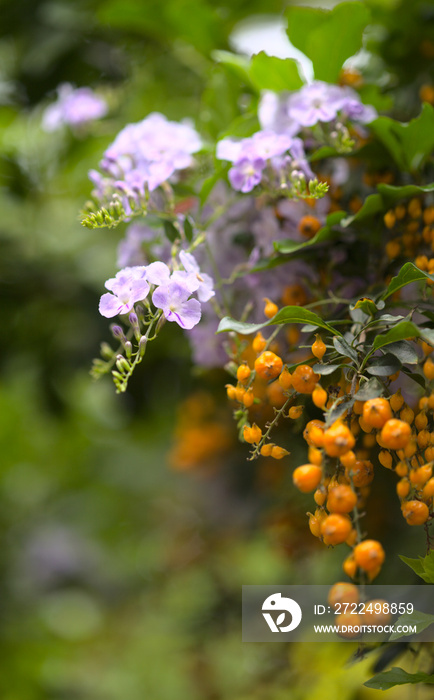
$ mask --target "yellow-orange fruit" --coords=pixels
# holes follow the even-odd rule
[[[326,346],[321,337],[319,334],[317,334],[316,339],[312,345],[311,348],[312,353],[315,357],[321,361],[326,351]]]
[[[350,519],[343,515],[336,513],[331,513],[323,522],[321,526],[321,532],[325,544],[330,545],[336,545],[345,542],[352,529],[352,524]]]
[[[328,395],[325,389],[319,384],[317,384],[314,389],[312,393],[312,400],[315,406],[319,408],[324,409],[326,404]]]
[[[330,489],[329,490],[327,501],[327,509],[332,513],[346,514],[353,510],[357,503],[357,495],[349,485],[344,484],[340,484]]]
[[[330,606],[334,608],[339,604],[345,603],[350,604],[359,602],[359,590],[354,584],[343,582],[336,582],[330,589],[327,600]]]
[[[428,507],[424,502],[415,500],[410,500],[402,503],[401,507],[402,513],[404,517],[409,525],[422,525],[428,520],[429,516],[429,511]]]
[[[355,439],[349,428],[340,421],[336,421],[331,427],[324,432],[324,448],[327,454],[332,457],[339,457],[353,448],[355,444]]]
[[[376,398],[365,401],[363,409],[363,418],[365,422],[372,427],[380,430],[388,420],[392,418],[392,411],[388,401],[383,398]]]
[[[280,374],[278,379],[279,383],[283,390],[288,391],[292,386],[292,376],[287,367],[288,366],[285,366]]]
[[[275,379],[282,371],[283,363],[281,357],[270,351],[264,351],[255,361],[255,368],[257,375],[264,379],[269,380]]]
[[[385,553],[383,548],[379,542],[375,540],[369,539],[361,542],[354,549],[353,553],[357,565],[365,571],[369,572],[374,570],[381,566],[385,558]]]
[[[307,493],[315,490],[321,481],[322,475],[322,471],[321,467],[311,464],[307,464],[299,466],[295,469],[292,476],[294,485],[303,493]]]
[[[247,364],[243,364],[238,367],[237,372],[237,378],[239,382],[243,384],[247,382],[251,374],[251,371]]]
[[[381,431],[381,438],[384,445],[391,449],[397,450],[405,447],[409,442],[411,435],[411,428],[409,424],[401,420],[392,418],[385,423]]]
[[[309,365],[298,365],[292,375],[292,383],[293,387],[297,392],[305,394],[311,394],[313,391],[319,379],[319,375],[315,374]]]

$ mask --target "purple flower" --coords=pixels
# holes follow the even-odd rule
[[[250,192],[254,187],[260,183],[262,176],[262,172],[266,165],[265,161],[261,158],[257,158],[252,161],[247,158],[243,158],[235,164],[229,171],[228,175],[230,183],[235,190],[245,193]]]
[[[284,93],[279,95],[270,91],[265,91],[262,95],[258,108],[258,116],[261,127],[265,130],[270,130],[280,134],[285,134],[291,137],[295,135],[300,129],[300,125],[288,115],[288,109],[289,93]]]
[[[156,307],[162,309],[164,315],[167,320],[171,322],[176,322],[181,328],[189,330],[195,326],[200,321],[201,315],[201,304],[195,299],[189,299],[191,293],[189,288],[178,281],[170,281],[167,285],[159,286],[154,292],[152,296],[152,301]]]
[[[57,89],[58,94],[57,101],[48,107],[43,114],[42,127],[45,131],[50,132],[58,130],[64,125],[75,127],[80,126],[89,122],[103,117],[107,112],[107,103],[101,97],[97,95],[90,88],[86,87],[74,89],[72,85],[66,83],[59,86]]]
[[[146,187],[151,192],[174,175],[176,171],[190,167],[193,163],[192,154],[198,151],[202,146],[200,138],[196,131],[188,124],[168,121],[162,114],[153,113],[140,122],[128,125],[119,133],[114,141],[105,152],[100,167],[107,176],[113,191],[119,192],[125,197],[139,200],[144,196]],[[91,172],[90,177],[95,182],[95,174]]]
[[[193,255],[185,252],[181,251],[179,255],[180,260],[186,272],[189,273],[189,277],[197,280],[198,286],[191,291],[197,291],[197,296],[201,302],[206,302],[215,295],[214,288],[214,281],[208,274],[201,272],[198,264]]]
[[[99,311],[104,317],[109,318],[130,312],[136,302],[144,300],[147,296],[150,288],[148,283],[145,278],[146,268],[141,266],[136,267],[127,267],[117,273],[115,277],[106,281],[105,286],[111,293],[103,294],[100,300]]]
[[[320,81],[317,81],[305,86],[298,91],[292,94],[288,103],[288,116],[303,127],[310,127],[314,125],[318,122],[328,122],[333,120],[337,115],[342,106],[343,94],[342,88]]]
[[[370,105],[365,105],[361,102],[358,94],[348,86],[342,89],[343,94],[341,110],[345,116],[351,120],[363,123],[369,123],[377,118],[378,114],[374,107]]]

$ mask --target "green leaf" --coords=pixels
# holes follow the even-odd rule
[[[325,376],[331,374],[337,369],[343,365],[331,364],[326,364],[316,363],[312,368],[314,372],[320,375]]]
[[[405,340],[401,340],[390,344],[387,346],[388,352],[395,356],[401,363],[406,364],[417,364],[419,361],[419,357],[415,349],[412,344]]]
[[[373,377],[365,382],[361,385],[359,391],[355,395],[355,399],[359,401],[366,401],[383,395],[384,391],[384,386],[380,382],[380,381]]]
[[[377,335],[372,346],[374,351],[375,350],[394,342],[409,338],[419,337],[420,333],[419,329],[413,322],[407,321],[401,321],[384,334]]]
[[[355,402],[355,398],[348,396],[346,396],[341,399],[328,411],[326,423],[327,427],[333,424],[336,420],[342,416],[345,411],[349,409],[353,406]]]
[[[407,262],[402,267],[397,276],[393,277],[387,288],[386,292],[382,295],[382,299],[386,299],[400,289],[405,286],[413,282],[423,280],[427,278],[434,280],[434,276],[427,273],[419,269],[412,262]]]
[[[251,84],[249,72],[250,66],[250,62],[248,58],[242,55],[222,50],[213,50],[211,54],[212,59],[226,67],[229,71],[249,85]]]
[[[338,353],[344,356],[349,358],[353,361],[357,363],[358,361],[358,356],[356,351],[349,344],[343,337],[339,338],[334,337],[333,342],[334,346]]]
[[[303,83],[298,70],[298,63],[293,59],[288,58],[284,59],[267,55],[263,50],[252,57],[249,72],[249,77],[252,84],[259,90],[270,90],[277,92],[287,90],[296,90],[300,88]]]
[[[191,217],[187,216],[184,221],[184,234],[186,238],[187,241],[190,242],[193,240],[194,232]]]
[[[430,684],[434,684],[434,675],[430,675],[422,672],[411,674],[398,667],[394,667],[387,671],[377,674],[363,684],[370,688],[373,688],[383,690],[387,690],[397,685],[423,683]]]
[[[387,148],[401,170],[412,172],[417,171],[431,154],[434,147],[434,108],[427,103],[423,104],[421,115],[407,123],[398,122],[388,117],[380,117],[372,122],[371,128],[378,138]]]
[[[355,222],[359,222],[372,217],[385,209],[385,205],[380,194],[372,194],[367,197],[362,206],[357,213],[344,219],[341,223],[342,227],[347,227]]]
[[[388,207],[389,206],[402,199],[418,196],[422,194],[429,193],[434,191],[434,182],[425,186],[407,185],[399,187],[385,184],[380,184],[376,187]]]
[[[434,549],[429,554],[424,557],[420,557],[417,559],[411,559],[400,555],[401,560],[405,563],[419,576],[427,583],[434,584]]]
[[[365,370],[370,374],[376,376],[388,376],[392,375],[398,371],[401,367],[401,363],[391,354],[386,354],[383,356],[374,358],[373,362]]]
[[[328,240],[337,236],[338,234],[331,228],[340,222],[346,214],[342,211],[337,211],[327,216],[325,226],[320,229],[312,238],[307,241],[303,242],[296,241],[289,239],[274,242],[274,247],[277,252],[284,254],[289,254]]]
[[[312,60],[315,78],[329,82],[334,82],[338,79],[339,73],[345,60],[356,53],[361,48],[363,32],[370,19],[370,14],[366,6],[361,3],[345,2],[338,5],[330,12],[315,8],[294,6],[287,9],[288,28],[287,33],[292,44]]]
[[[173,223],[167,220],[164,220],[163,225],[165,234],[168,240],[173,243],[178,239],[180,238],[180,234],[178,230],[174,225]]]
[[[273,318],[266,322],[259,324],[251,324],[237,321],[229,317],[223,318],[220,322],[217,332],[224,332],[233,331],[245,335],[255,333],[267,326],[290,323],[300,323],[304,324],[308,323],[316,328],[319,327],[329,331],[334,335],[340,335],[342,334],[324,321],[316,314],[307,309],[297,306],[286,306],[281,309]]]
[[[414,611],[413,613],[405,613],[396,620],[394,624],[395,626],[405,626],[409,625],[416,626],[417,630],[416,634],[420,633],[434,623],[434,615],[418,611]],[[409,635],[407,633],[399,632],[393,632],[389,638],[389,641],[396,641],[396,640]]]
[[[412,372],[407,368],[404,365],[401,369],[407,376],[417,383],[424,390],[426,390],[426,381],[424,377],[420,374]]]

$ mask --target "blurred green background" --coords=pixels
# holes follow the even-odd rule
[[[109,378],[94,384],[87,373],[101,341],[109,338],[107,324],[96,311],[104,280],[115,272],[116,247],[123,231],[83,229],[77,216],[91,189],[87,175],[122,126],[159,110],[172,119],[194,117],[201,133],[213,138],[238,116],[243,89],[236,77],[212,61],[213,49],[231,50],[229,37],[242,20],[251,15],[280,15],[284,6],[275,0],[96,0],[60,1],[1,0],[0,5],[0,424],[1,446],[0,495],[0,697],[4,700],[137,700],[358,699],[380,697],[380,692],[360,687],[371,671],[372,658],[347,668],[352,645],[241,644],[240,589],[243,583],[332,583],[341,577],[341,551],[328,551],[309,534],[305,514],[312,502],[293,493],[286,465],[246,462],[246,449],[238,444],[225,398],[225,372],[193,370],[186,341],[177,329],[169,328],[147,357],[126,396],[116,396]],[[384,541],[390,559],[379,583],[413,578],[395,554],[423,554],[423,536],[402,527],[388,473],[375,482],[369,531]],[[97,88],[109,100],[110,115],[79,135],[65,129],[48,135],[41,130],[41,116],[61,82]],[[394,2],[371,2],[372,7],[392,22]],[[382,58],[392,70],[398,60],[392,52]],[[405,697],[400,688],[388,697]]]

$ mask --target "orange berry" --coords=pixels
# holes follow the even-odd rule
[[[306,464],[296,468],[294,471],[292,476],[294,485],[303,493],[307,493],[315,490],[321,481],[322,475],[322,471],[321,467],[311,464]]]
[[[428,520],[429,516],[429,511],[428,507],[424,502],[416,500],[411,500],[402,503],[401,509],[404,517],[409,525],[422,525]]]
[[[359,589],[353,584],[342,582],[338,582],[332,586],[328,594],[327,602],[334,608],[339,604],[346,603],[359,603]]]
[[[312,368],[308,365],[298,365],[292,375],[292,384],[295,391],[305,394],[312,394],[313,391],[319,379],[319,376],[313,372]]]
[[[391,229],[395,225],[396,219],[395,212],[394,214],[393,210],[389,210],[384,216],[383,219],[385,224],[387,228]]]
[[[295,284],[286,287],[283,292],[282,297],[282,303],[286,305],[293,305],[302,306],[307,303],[308,298],[305,289],[299,284]]]
[[[330,428],[324,432],[324,448],[327,454],[332,457],[339,457],[353,448],[355,444],[355,439],[349,428],[340,421],[336,421]]]
[[[372,481],[374,477],[374,473],[373,466],[371,462],[367,460],[357,460],[353,468],[347,470],[348,475],[351,477],[353,484],[357,487],[361,487],[369,485]]]
[[[357,565],[365,571],[369,572],[374,570],[381,566],[385,558],[385,553],[383,548],[379,542],[375,540],[369,539],[361,542],[354,549],[354,557]]]
[[[431,446],[427,448],[424,453],[425,459],[428,461],[434,461],[434,447],[432,446]]]
[[[389,401],[391,407],[394,412],[398,412],[402,407],[404,403],[404,399],[403,397],[400,388],[396,393],[391,396]]]
[[[351,554],[344,560],[343,565],[343,569],[345,574],[351,578],[354,578],[356,574],[357,570],[357,564],[356,562],[353,554]]]
[[[422,431],[426,428],[428,423],[428,419],[425,411],[422,411],[416,415],[415,420],[415,425],[418,431]]]
[[[410,217],[415,219],[419,218],[422,214],[421,204],[419,200],[416,198],[412,198],[414,199],[411,199],[408,205],[407,210]]]
[[[387,450],[381,450],[378,456],[379,461],[381,465],[388,469],[392,468],[393,461],[392,456]]]
[[[270,456],[275,459],[279,460],[286,456],[290,454],[287,450],[283,448],[276,445],[274,445],[271,451],[271,455]]]
[[[324,438],[324,422],[317,419],[315,419],[308,422],[303,432],[303,436],[308,445],[316,447],[322,447]]]
[[[350,450],[344,454],[340,456],[340,461],[343,466],[347,469],[351,469],[356,463],[357,459],[355,453],[351,450]]]
[[[308,513],[309,517],[309,528],[312,534],[316,537],[321,537],[321,526],[327,515],[324,509],[317,508],[314,514]]]
[[[363,420],[372,427],[380,430],[386,422],[388,420],[392,418],[392,413],[388,400],[383,398],[376,398],[365,401],[363,409]]]
[[[274,379],[281,373],[283,365],[282,359],[277,355],[270,351],[264,351],[255,361],[255,368],[257,375],[263,379],[270,380]]]
[[[422,494],[423,498],[426,499],[430,498],[434,496],[434,477],[433,477],[428,480],[423,489]]]
[[[432,476],[432,464],[426,464],[410,471],[409,477],[412,484],[417,487],[422,487]]]
[[[355,639],[362,634],[361,627],[363,624],[363,617],[357,613],[349,612],[344,612],[336,615],[335,624],[337,627],[339,636],[345,639]]]
[[[353,413],[355,413],[357,415],[361,415],[363,412],[364,402],[360,401],[355,401],[355,402],[353,406]]]
[[[275,446],[274,443],[267,443],[263,445],[262,446],[260,450],[261,455],[265,457],[270,457],[273,447]]]
[[[278,306],[268,298],[264,298],[265,304],[264,310],[264,314],[267,318],[271,318],[277,314],[278,310]]]
[[[423,219],[425,224],[427,225],[431,225],[434,221],[434,208],[433,206],[429,206],[424,209],[423,214]]]
[[[324,539],[325,544],[330,545],[335,545],[343,543],[351,533],[352,527],[351,520],[346,516],[337,513],[333,513],[325,518],[321,526],[321,533]]]
[[[419,399],[418,405],[420,410],[425,410],[429,408],[429,401],[428,397],[424,396]]]
[[[243,432],[244,441],[250,444],[254,444],[258,443],[261,439],[262,435],[262,431],[254,422],[253,426],[249,427],[248,425],[244,425]]]
[[[292,386],[292,376],[288,369],[289,368],[285,365],[278,379],[280,386],[285,390],[283,391],[288,391]]]
[[[225,386],[228,398],[231,400],[235,400],[236,398],[236,389],[233,385],[229,384],[225,385]]]
[[[312,353],[315,357],[321,361],[326,351],[326,346],[322,340],[320,335],[316,333],[316,339],[312,345],[311,348]]]
[[[387,448],[395,450],[403,448],[408,444],[411,436],[411,429],[409,424],[399,419],[391,419],[386,422],[381,431],[381,438],[383,443]]]
[[[399,255],[401,251],[401,247],[400,243],[396,240],[392,240],[388,242],[387,243],[385,247],[385,251],[388,258],[392,260],[393,259],[399,256]]]
[[[235,390],[235,394],[236,400],[240,403],[244,402],[243,401],[244,396],[246,392],[245,388],[241,385],[238,385]]]
[[[421,430],[417,435],[417,436],[416,440],[418,445],[421,449],[425,449],[430,443],[431,439],[431,435],[430,431],[426,430]]]
[[[312,400],[315,406],[323,410],[327,401],[328,395],[325,389],[319,384],[317,384],[314,389],[312,393]]]
[[[329,512],[343,514],[348,513],[353,510],[357,503],[357,495],[349,485],[341,484],[335,486],[329,490],[327,501],[327,508]]]
[[[307,238],[311,238],[320,230],[321,226],[321,222],[314,216],[306,215],[299,221],[298,228],[299,232]]]
[[[366,433],[370,433],[373,429],[373,427],[364,420],[363,415],[359,416],[358,422],[361,429]]]
[[[407,497],[409,493],[411,488],[409,480],[407,478],[403,478],[397,483],[396,488],[397,494],[400,499],[403,499]]]
[[[252,347],[255,353],[259,354],[263,351],[265,347],[267,342],[263,336],[261,332],[258,332],[255,337],[252,343]]]
[[[280,384],[277,380],[276,380],[267,385],[266,392],[267,397],[269,402],[273,407],[280,408],[284,405],[287,399],[283,389]]]
[[[399,461],[395,468],[395,471],[398,476],[403,477],[407,475],[408,473],[408,467],[406,462],[404,461]]]
[[[254,395],[253,390],[254,389],[250,388],[244,393],[242,400],[242,402],[246,408],[250,408],[253,405],[254,401]]]
[[[413,423],[414,417],[414,412],[409,406],[405,405],[404,406],[400,413],[400,419],[410,425]]]
[[[429,357],[428,357],[425,362],[423,366],[423,372],[426,378],[431,381],[434,377],[434,364],[433,360]]]
[[[243,384],[247,382],[251,374],[251,371],[247,364],[243,364],[238,367],[237,372],[237,378],[239,382]]]
[[[301,405],[297,405],[299,406],[293,406],[289,409],[288,413],[288,417],[294,420],[299,418],[303,412],[305,406]]]
[[[433,349],[432,345],[429,344],[424,341],[421,341],[421,346],[425,355],[427,356],[431,354],[433,350]]]
[[[323,456],[321,450],[313,446],[309,446],[308,453],[308,458],[309,462],[318,466],[321,466],[323,461]]]
[[[374,599],[366,601],[366,604],[363,617],[365,624],[370,625],[382,626],[388,623],[391,618],[391,613],[388,611],[389,605],[384,599]]]
[[[314,495],[314,497],[315,503],[319,506],[323,506],[326,500],[327,496],[326,492],[324,488],[319,488],[315,491]]]

